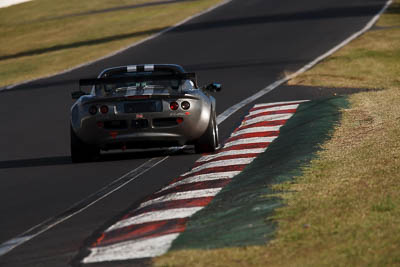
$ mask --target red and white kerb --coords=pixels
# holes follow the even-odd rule
[[[213,154],[204,155],[198,160],[190,171],[173,180],[170,184],[152,195],[138,207],[127,214],[120,220],[108,228],[89,249],[91,253],[83,259],[83,263],[88,263],[108,261],[134,259],[159,256],[168,251],[173,241],[184,231],[189,217],[209,204],[218,192],[225,186],[261,153],[265,151],[271,142],[278,137],[280,129],[295,112],[302,101],[292,101],[255,105],[249,112],[240,125],[231,135],[222,148],[218,150]]]

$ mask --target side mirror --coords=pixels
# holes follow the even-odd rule
[[[212,83],[208,85],[207,85],[204,89],[211,92],[217,92],[221,91],[222,87],[222,85],[218,83]]]
[[[79,91],[75,91],[71,93],[72,99],[79,99],[81,96],[86,95],[88,94],[80,90]]]

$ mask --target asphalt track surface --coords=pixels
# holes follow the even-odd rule
[[[189,71],[197,71],[200,85],[218,81],[224,85],[224,90],[216,95],[218,114],[281,77],[285,71],[295,71],[361,29],[385,4],[385,0],[283,0],[279,1],[253,0],[234,0],[220,8],[196,18],[173,30],[122,53],[62,75],[20,86],[12,90],[0,92],[0,177],[1,181],[0,194],[0,243],[5,242],[49,218],[57,215],[79,201],[152,158],[165,155],[165,151],[146,151],[133,153],[111,154],[103,156],[99,162],[72,165],[69,158],[69,109],[73,102],[70,97],[70,91],[77,89],[77,79],[96,76],[102,69],[111,66],[151,63],[175,63],[183,65]],[[128,208],[139,204],[141,200],[190,168],[200,155],[194,154],[192,149],[188,148],[170,157],[121,189],[82,212],[13,250],[0,258],[0,266],[67,266],[97,229],[103,227]],[[306,99],[314,99],[332,94],[331,90],[323,91],[316,88],[281,86],[254,103],[261,103]],[[220,139],[225,140],[254,102],[234,114],[220,125]]]

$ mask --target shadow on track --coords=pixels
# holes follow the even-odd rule
[[[0,169],[14,168],[35,167],[47,166],[64,165],[71,164],[71,162],[70,157],[64,156],[59,156],[57,157],[50,157],[36,158],[28,159],[16,160],[0,161]]]
[[[279,65],[284,64],[288,66],[297,64],[302,65],[307,63],[307,61],[303,60],[273,61],[269,59],[258,58],[256,59],[249,59],[232,61],[222,62],[209,62],[201,63],[190,65],[182,65],[188,71],[192,71],[194,72],[208,70],[215,70],[234,69],[251,67],[258,66],[258,67]],[[31,90],[49,88],[47,87],[62,86],[66,89],[75,90],[79,89],[79,84],[78,79],[66,79],[58,80],[52,79],[50,80],[38,80],[28,84],[22,84],[14,88],[12,88],[12,91],[17,90],[23,91],[24,90]],[[0,94],[9,93],[11,90],[0,90]]]
[[[102,154],[98,160],[92,162],[82,163],[80,164],[87,164],[103,162],[114,161],[132,160],[139,159],[148,159],[156,157],[171,156],[184,156],[189,154],[193,154],[193,148],[185,148],[173,153],[168,149],[163,149],[147,151],[145,150],[135,151],[119,152],[106,153]],[[35,158],[16,160],[0,161],[0,169],[19,168],[38,167],[49,166],[70,165],[74,164],[71,160],[70,156],[56,156],[54,157],[49,157]]]
[[[216,20],[198,23],[188,23],[180,26],[172,30],[171,32],[176,33],[205,30],[217,28],[228,28],[242,26],[283,22],[293,22],[307,20],[324,20],[334,18],[341,18],[365,16],[371,16],[375,15],[377,11],[381,9],[382,5],[368,5],[364,6],[360,6],[320,9],[295,13],[279,14],[245,17],[220,20]],[[159,28],[155,28],[144,31],[120,34],[90,40],[86,40],[73,43],[56,45],[49,47],[40,48],[24,51],[9,55],[4,55],[0,56],[0,61],[4,60],[36,55],[84,46],[88,46],[102,44],[135,37],[152,35],[166,29],[166,27]],[[397,10],[390,10],[387,12],[397,12]]]

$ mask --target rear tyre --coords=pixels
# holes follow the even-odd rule
[[[210,120],[209,124],[205,132],[195,143],[195,152],[198,153],[210,153],[215,151],[219,144],[218,131],[218,127],[216,124],[216,119],[214,114]]]
[[[216,123],[216,119],[214,116],[214,125],[215,137],[215,141],[216,149],[218,149],[220,145],[219,136],[218,124]]]
[[[70,136],[71,140],[70,142],[71,154],[71,158],[72,162],[77,163],[87,162],[96,160],[99,156],[100,154],[100,150],[98,147],[91,145],[86,144],[80,140],[71,127],[70,130]]]

